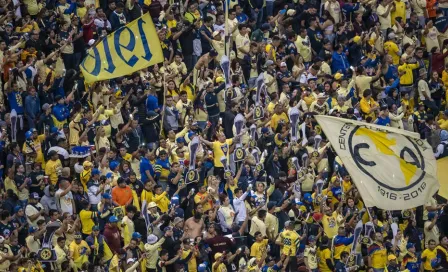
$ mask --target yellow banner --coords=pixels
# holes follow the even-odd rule
[[[145,15],[133,21],[109,35],[102,41],[93,48],[89,49],[88,54],[81,64],[80,68],[83,74],[86,83],[92,83],[97,81],[115,78],[126,75],[163,61],[163,55],[159,39],[150,15],[147,12]]]
[[[448,174],[448,166],[447,168],[448,162],[448,157],[447,157],[437,160],[437,162],[438,177],[440,184],[439,195],[447,199],[448,199],[448,178],[447,180]]]

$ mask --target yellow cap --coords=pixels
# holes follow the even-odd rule
[[[334,75],[334,79],[336,80],[340,80],[344,75],[341,73],[337,73]]]
[[[353,38],[353,42],[358,43],[360,43],[358,42],[362,39],[361,38],[360,36],[356,36]]]
[[[215,79],[216,83],[220,83],[225,82],[225,79],[224,78],[220,76],[221,77],[218,77]]]
[[[388,256],[388,261],[396,260],[397,259],[395,255],[391,254],[389,255]]]

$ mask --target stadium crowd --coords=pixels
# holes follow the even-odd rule
[[[424,206],[402,211],[389,211],[366,207],[351,177],[315,119],[315,115],[327,115],[416,132],[432,146],[435,158],[448,157],[448,0],[326,0],[232,0],[228,1],[104,0],[0,0],[0,178],[0,272],[83,271],[137,272],[150,271],[186,272],[267,271],[374,271],[448,271],[448,207],[445,199],[435,195]],[[146,13],[152,14],[165,61],[123,77],[86,84],[79,67],[88,52],[109,34]],[[291,110],[300,112],[297,140],[291,136]],[[360,223],[363,229],[359,239],[355,239],[354,231]],[[230,77],[222,64],[228,56]]]

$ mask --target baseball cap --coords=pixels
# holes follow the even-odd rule
[[[112,216],[109,218],[109,222],[111,223],[115,223],[118,222],[118,218],[116,216]]]
[[[334,79],[337,80],[339,80],[343,77],[345,76],[341,73],[337,73],[334,75]]]
[[[316,237],[314,235],[310,235],[308,238],[309,243],[310,242],[312,242],[316,241]]]
[[[90,167],[92,166],[92,162],[88,161],[84,161],[83,164],[83,168]]]
[[[96,225],[92,227],[92,231],[99,231],[100,230],[99,226]]]
[[[82,239],[82,236],[80,232],[78,232],[74,235],[74,239],[79,239],[77,240]]]
[[[152,234],[148,235],[147,239],[147,243],[152,244],[156,243],[158,241],[158,237],[156,235]]]
[[[102,196],[102,198],[107,199],[111,199],[111,195],[108,193],[103,193]]]
[[[177,218],[174,218],[173,223],[173,225],[175,225],[183,221],[183,219],[179,217],[175,217]]]
[[[287,67],[287,64],[285,62],[281,62],[280,67]]]
[[[39,199],[40,198],[38,193],[34,192],[30,194],[30,198],[35,199]]]
[[[293,226],[293,222],[288,220],[288,221],[285,222],[285,227],[288,227]]]
[[[396,37],[395,33],[392,32],[388,34],[388,38],[390,39],[394,39]]]
[[[267,66],[274,65],[274,62],[271,60],[267,60],[265,64]]]
[[[95,168],[92,170],[92,175],[99,175],[100,173],[99,169]]]
[[[135,239],[141,239],[142,237],[142,236],[139,232],[135,232],[132,234],[132,238]]]
[[[394,254],[390,254],[389,256],[388,254],[388,261],[396,260],[397,259],[395,255]]]
[[[261,130],[261,133],[264,134],[269,132],[269,129],[267,127],[263,127]]]
[[[50,108],[51,108],[52,105],[51,104],[45,103],[42,107],[42,108],[44,111]]]
[[[127,264],[129,264],[135,262],[135,259],[134,258],[130,258],[128,259],[127,260]]]
[[[220,258],[223,254],[218,252],[217,254],[216,252],[214,256],[215,260],[216,260]]]

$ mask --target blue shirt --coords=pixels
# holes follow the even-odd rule
[[[11,109],[14,109],[17,113],[19,115],[23,115],[24,113],[23,102],[22,97],[20,92],[12,91],[10,92],[9,92],[7,96]]]
[[[140,162],[140,169],[141,179],[143,183],[146,183],[149,179],[150,178],[146,175],[146,171],[149,170],[151,176],[154,176],[155,173],[153,168],[151,164],[147,158],[142,158]]]
[[[383,126],[390,126],[390,118],[387,116],[386,118],[378,117],[375,122],[375,124]]]
[[[246,14],[242,13],[241,14],[236,16],[237,19],[239,24],[243,24],[243,23],[248,21],[248,16]]]

